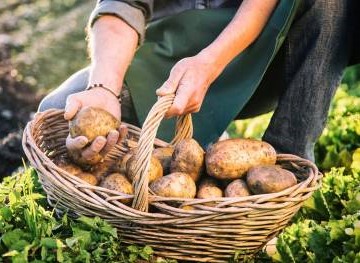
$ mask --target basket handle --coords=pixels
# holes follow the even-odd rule
[[[175,98],[175,94],[170,94],[158,98],[158,100],[150,110],[144,123],[139,137],[138,148],[136,152],[136,162],[134,169],[135,176],[133,182],[135,192],[132,207],[137,210],[147,212],[148,210],[148,197],[149,193],[148,182],[148,172],[150,164],[154,141],[160,124],[163,119],[165,114],[171,106]],[[193,128],[191,114],[187,114],[177,118],[175,133],[174,139],[170,142],[170,145],[176,145],[181,140],[185,138],[191,138],[193,134]]]

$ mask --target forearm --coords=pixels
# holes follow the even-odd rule
[[[91,61],[89,84],[101,83],[107,87],[112,89],[116,94],[120,94],[122,85],[126,71],[133,58],[138,42],[138,34],[133,28],[117,17],[104,15],[97,20],[91,29],[89,35],[89,46]]]
[[[252,43],[259,35],[264,27],[276,5],[279,0],[244,0],[233,19],[217,38],[207,47],[201,53],[211,58],[218,67],[223,68]]]

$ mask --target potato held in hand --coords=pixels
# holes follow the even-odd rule
[[[291,172],[280,167],[275,165],[267,165],[261,166],[251,168],[248,172],[247,177],[247,184],[251,191],[255,194],[263,194],[279,192],[283,190],[292,186],[296,185],[297,181],[295,175]]]
[[[88,138],[90,144],[96,137],[101,136],[106,137],[111,130],[118,130],[120,123],[116,118],[106,111],[102,109],[98,108],[90,107],[84,107],[79,111],[71,121],[69,121],[69,132],[71,137],[74,138],[80,136],[84,136]],[[94,156],[90,161],[82,157],[81,151],[75,150],[73,151],[68,151],[70,158],[76,163],[82,166],[93,165],[101,161],[102,157],[98,154]]]
[[[192,179],[196,182],[198,180],[204,169],[204,152],[200,145],[193,139],[184,139],[179,142],[176,146],[172,157],[170,169],[171,173],[178,172],[186,173],[190,175]]]
[[[102,136],[106,137],[111,130],[116,130],[120,127],[120,122],[112,115],[106,111],[100,108],[90,107],[85,107],[81,109],[69,123],[69,132],[72,138],[79,136],[84,136],[88,138],[89,142],[93,141],[97,136]]]
[[[219,179],[235,179],[243,177],[250,168],[257,165],[270,164],[275,164],[276,160],[276,151],[270,144],[261,141],[248,139],[230,139],[214,143],[208,150],[206,154],[206,168],[209,175]]]
[[[184,173],[177,172],[165,176],[160,178],[155,181],[150,185],[150,189],[157,195],[165,197],[186,198],[194,198],[196,194],[196,185],[192,179],[189,175]]]

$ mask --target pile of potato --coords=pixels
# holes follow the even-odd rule
[[[157,148],[153,150],[148,174],[149,182],[149,187],[154,194],[165,197],[182,198],[199,198],[203,199],[225,197],[241,197],[253,194],[264,194],[278,192],[297,184],[297,179],[293,173],[276,165],[276,152],[270,144],[261,141],[246,139],[230,139],[212,144],[205,152],[195,139],[184,139],[174,147]],[[93,161],[84,164],[84,160],[77,158],[78,154],[69,153],[72,163],[58,162],[59,167],[93,185],[97,185],[126,194],[133,194],[134,190],[132,184],[135,177],[135,167],[137,162],[136,147],[116,162]],[[87,130],[91,128],[91,122],[81,120],[85,114],[80,111],[70,123],[70,131],[80,131],[70,135],[75,136],[86,134],[93,139],[95,135]],[[108,121],[100,128],[96,128],[103,134],[117,127],[117,122]],[[106,112],[101,111],[91,118],[102,118]],[[208,202],[204,205],[214,206],[215,202]],[[123,199],[123,203],[128,203],[130,199]],[[87,127],[74,127],[82,125],[86,123]]]

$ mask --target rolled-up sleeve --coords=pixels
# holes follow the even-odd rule
[[[143,43],[145,32],[146,22],[149,21],[152,15],[153,5],[153,1],[151,0],[134,1],[118,0],[100,0],[93,11],[90,16],[89,22],[89,26],[92,27],[96,20],[103,15],[112,15],[117,17],[121,19],[134,29],[138,33],[139,37],[139,44]]]

